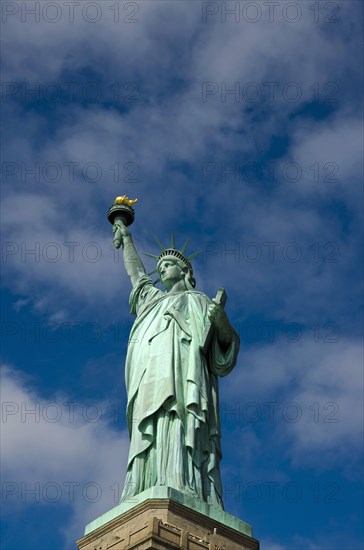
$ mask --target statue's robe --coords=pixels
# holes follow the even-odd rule
[[[229,349],[223,350],[214,334],[206,357],[200,350],[206,326],[209,321],[207,313],[211,301],[205,294],[195,291],[187,291],[172,293],[163,292],[155,287],[148,276],[143,275],[132,291],[130,297],[131,313],[138,315],[130,333],[126,363],[127,416],[130,439],[130,448],[126,479],[121,501],[153,486],[168,486],[193,495],[213,505],[222,507],[222,489],[219,466],[221,457],[219,409],[217,375],[224,376],[234,367],[239,347],[239,338],[235,331]]]

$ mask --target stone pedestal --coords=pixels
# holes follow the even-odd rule
[[[78,550],[170,550],[174,549],[193,550],[259,550],[259,542],[252,537],[252,529],[248,524],[218,509],[172,489],[166,487],[162,488],[154,488],[134,497],[138,501],[133,503],[122,503],[87,526],[85,530],[85,536],[77,541]]]

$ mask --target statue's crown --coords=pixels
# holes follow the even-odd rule
[[[167,257],[171,257],[179,260],[183,262],[192,274],[193,270],[193,269],[191,264],[188,258],[185,257],[183,253],[178,250],[174,248],[167,248],[162,252],[158,258],[157,266],[163,259]]]
[[[157,266],[155,270],[148,275],[158,272],[159,263],[164,259],[168,258],[181,261],[188,269],[192,278],[193,273],[193,269],[190,260],[202,252],[203,251],[199,251],[187,256],[184,255],[185,252],[189,243],[189,238],[181,248],[181,250],[176,249],[175,246],[174,234],[172,232],[171,247],[167,248],[161,243],[157,237],[153,236],[154,239],[162,252],[159,256],[153,254],[147,253],[143,253],[156,260]]]

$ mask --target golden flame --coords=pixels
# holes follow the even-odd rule
[[[117,196],[114,202],[115,205],[126,205],[130,207],[138,201],[138,199],[130,199],[126,196],[127,195]]]

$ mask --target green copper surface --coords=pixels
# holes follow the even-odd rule
[[[172,249],[166,256],[159,257],[157,268],[165,290],[161,290],[152,283],[135,248],[129,229],[118,218],[114,225],[115,240],[122,241],[124,264],[133,286],[130,298],[130,310],[136,317],[129,339],[125,370],[125,380],[128,397],[127,417],[130,440],[130,449],[124,490],[120,502],[127,502],[133,497],[150,489],[157,490],[161,487],[168,487],[193,500],[188,502],[203,502],[223,510],[220,464],[221,457],[218,388],[218,376],[226,376],[235,365],[239,346],[239,337],[229,322],[222,304],[217,300],[212,300],[203,293],[196,291],[191,264],[181,251],[174,255]],[[206,344],[206,333],[210,334]]]
[[[176,490],[169,487],[158,486],[150,488],[113,508],[87,525],[85,529],[85,535],[86,535],[122,514],[128,511],[149,499],[159,499],[157,500],[169,499],[179,503],[185,506],[227,526],[235,530],[248,536],[252,537],[252,527],[248,524],[216,507],[209,505],[205,502]]]

